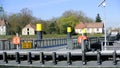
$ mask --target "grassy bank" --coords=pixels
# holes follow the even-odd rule
[[[45,34],[47,35],[43,35],[44,40],[46,38],[66,38],[68,36],[64,34],[65,35],[53,34]],[[27,38],[35,38],[33,39],[37,38],[37,35],[20,35],[20,37],[24,39]],[[16,35],[2,35],[1,34],[0,39],[10,39]]]
[[[44,40],[46,38],[66,38],[67,36],[67,34],[45,34],[47,35],[43,35]],[[37,38],[37,35],[20,35],[20,37],[24,39],[29,38],[35,38],[33,39]],[[1,34],[0,39],[10,39],[16,35],[2,35]],[[90,36],[95,37],[99,37],[104,35],[102,34],[87,34],[87,36],[92,37]],[[82,35],[72,35],[72,37],[77,37]]]

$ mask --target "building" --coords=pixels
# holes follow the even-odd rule
[[[22,30],[22,35],[35,35],[35,25],[34,25],[30,23],[31,24],[26,25]]]
[[[0,19],[0,35],[6,35],[6,24],[4,19]]]
[[[85,30],[86,28],[87,33],[104,33],[104,24],[100,22],[101,23],[96,22],[98,23],[85,23],[81,22],[75,26],[75,33],[82,34],[84,28]]]
[[[2,6],[0,6],[0,35],[6,35],[6,23],[4,17],[4,10]]]

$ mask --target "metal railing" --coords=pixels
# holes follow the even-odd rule
[[[120,50],[120,42],[112,41],[107,41],[106,44],[107,44],[105,48],[104,43],[106,42],[101,42],[102,50],[105,50],[106,47],[106,50]]]
[[[32,49],[37,48],[47,48],[51,47],[62,46],[67,45],[68,40],[66,39],[68,38],[57,38],[55,39],[49,39],[35,40],[21,40],[21,44],[20,42],[19,47],[21,50],[23,47],[24,44],[25,46]],[[16,49],[16,45],[13,44],[12,41],[8,40],[0,40],[0,50],[7,50]],[[99,42],[104,41],[104,37],[89,37],[88,39],[91,44],[97,42]],[[79,43],[78,45],[77,38],[73,38],[71,39],[72,41],[72,46],[75,48],[81,48],[81,46]],[[26,44],[27,43],[29,44]]]
[[[67,39],[65,38],[61,38],[59,39],[49,39],[37,40],[34,41],[35,45],[33,46],[36,48],[44,48],[53,47],[60,46],[67,45]]]

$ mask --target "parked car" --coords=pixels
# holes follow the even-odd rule
[[[120,35],[119,31],[115,30],[113,31],[111,31],[107,36],[107,40],[110,41],[115,41],[120,39]]]

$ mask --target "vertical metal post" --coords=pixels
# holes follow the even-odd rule
[[[3,52],[3,62],[8,63],[7,54],[6,52]]]
[[[106,36],[107,32],[106,31],[106,7],[105,9],[106,5],[106,0],[103,0],[98,6],[98,7],[102,5],[104,8],[104,37],[105,45],[104,43],[105,51],[107,46],[106,43],[107,41]]]
[[[33,40],[33,46],[35,50],[37,47],[37,40]]]
[[[67,41],[68,49],[73,49],[74,46],[73,45],[71,37],[71,30],[72,32],[71,27],[67,27]]]
[[[56,64],[57,64],[56,57],[56,52],[53,52],[52,55],[53,63]]]
[[[34,40],[30,40],[32,41],[32,48],[35,49],[35,41]]]
[[[85,51],[85,47],[84,40],[81,39],[82,43],[81,42],[81,47],[82,51]]]
[[[67,27],[67,38],[70,39],[71,37],[71,27]]]
[[[113,64],[116,65],[117,64],[116,57],[117,55],[115,50],[113,53]]]
[[[9,40],[8,45],[9,50],[11,50],[11,47],[10,42]]]
[[[91,41],[89,37],[87,43],[89,44],[87,45],[89,50],[91,50]]]
[[[40,63],[44,64],[44,53],[42,52],[40,52]]]
[[[42,31],[37,31],[37,38],[38,40],[42,40]]]
[[[103,42],[101,42],[101,50],[104,50]]]
[[[17,46],[17,50],[19,50],[19,44],[15,45]],[[18,33],[16,33],[16,37],[18,37]]]
[[[28,57],[27,55],[28,59],[28,63],[32,64],[32,56],[31,52],[28,52]]]
[[[99,50],[97,50],[97,61],[98,65],[101,65],[101,54]]]
[[[42,40],[42,24],[36,24],[37,37],[38,40]]]
[[[70,66],[72,64],[71,57],[71,52],[68,52],[67,55],[67,62]]]
[[[19,65],[20,63],[20,56],[19,52],[17,52],[15,53],[16,57],[16,61]]]
[[[2,40],[2,50],[5,50],[5,40]]]
[[[107,37],[106,26],[106,9],[104,5],[104,15],[105,17],[104,24],[105,36],[105,49],[106,51],[107,43],[106,45],[107,40],[106,35]]]
[[[85,65],[86,65],[86,61],[85,57],[86,57],[85,51],[82,51],[82,64]]]

